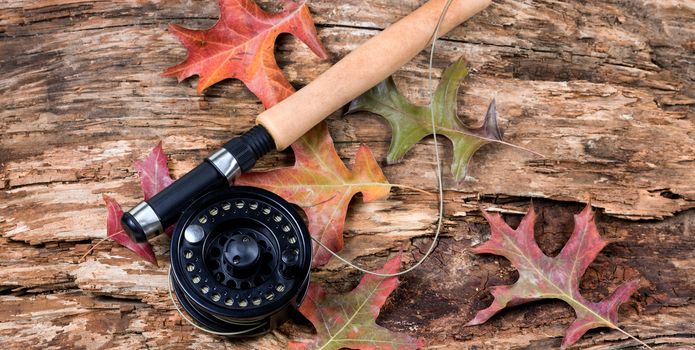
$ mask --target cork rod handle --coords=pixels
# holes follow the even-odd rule
[[[273,138],[277,149],[283,150],[332,113],[391,75],[428,45],[447,0],[430,0],[412,13],[389,27],[346,56],[309,84],[281,102],[260,114],[257,118],[257,124],[263,125]],[[439,35],[443,35],[488,6],[492,0],[453,0],[440,27]]]

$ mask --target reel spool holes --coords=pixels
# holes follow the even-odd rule
[[[177,225],[171,241],[171,256],[173,289],[180,303],[189,315],[202,326],[210,330],[244,337],[266,333],[286,320],[292,310],[298,307],[306,293],[311,265],[311,240],[307,229],[302,219],[290,204],[275,194],[259,188],[239,186],[211,192],[198,199],[185,210]]]

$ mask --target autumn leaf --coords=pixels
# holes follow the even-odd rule
[[[135,162],[134,165],[139,175],[145,200],[149,199],[157,193],[175,181],[170,176],[167,164],[167,157],[163,150],[160,142],[145,159]],[[120,223],[120,219],[123,213],[121,206],[112,198],[106,195],[102,195],[107,207],[107,237],[113,240],[136,253],[139,256],[156,265],[157,261],[150,244],[146,242],[142,243],[138,243],[132,240],[122,228]],[[171,236],[173,225],[165,231],[167,235]]]
[[[144,200],[148,200],[175,181],[170,176],[167,162],[167,158],[162,148],[161,141],[158,144],[145,159],[135,162],[134,166],[139,175],[144,197]],[[173,232],[174,224],[164,231],[170,238]]]
[[[173,24],[168,28],[181,41],[188,51],[188,58],[183,62],[164,71],[164,76],[175,76],[180,81],[193,75],[200,75],[197,90],[199,94],[208,87],[227,78],[240,79],[263,103],[267,109],[293,93],[294,89],[284,76],[277,64],[274,55],[275,42],[279,34],[286,33],[293,34],[302,41],[321,59],[326,59],[327,55],[317,36],[316,29],[305,1],[284,0],[282,12],[272,14],[264,11],[252,0],[219,0],[220,20],[211,28],[204,30],[187,29]]]
[[[146,158],[135,162],[134,166],[138,173],[145,200],[148,200],[156,194],[174,182],[170,175],[168,167],[166,154],[163,152],[161,141],[157,145]]]
[[[120,219],[123,213],[121,206],[112,198],[104,194],[102,195],[107,207],[107,237],[111,239],[134,252],[138,255],[154,265],[158,266],[157,260],[150,244],[146,242],[142,243],[134,242],[122,228],[120,223]]]
[[[318,349],[333,350],[344,348],[369,350],[376,349],[392,350],[399,349],[416,349],[424,345],[422,341],[401,333],[393,332],[376,324],[375,321],[388,296],[395,290],[398,284],[397,276],[385,278],[367,274],[362,279],[358,286],[346,295],[328,295],[318,284],[311,282],[307,295],[299,310],[315,327],[317,334],[316,338],[300,341],[290,341],[289,350]],[[396,273],[400,266],[400,256],[388,261],[379,272],[386,273]]]
[[[283,168],[262,172],[254,172],[243,174],[235,184],[260,187],[268,190],[303,208],[308,218],[308,228],[312,236],[320,241],[334,252],[340,251],[343,247],[343,229],[348,205],[353,196],[361,192],[365,202],[387,198],[391,187],[375,160],[370,150],[365,146],[360,146],[352,170],[348,170],[336,152],[326,124],[321,123],[292,145],[296,161],[293,167]],[[324,265],[331,256],[326,250],[318,248],[314,242],[312,266]]]
[[[474,129],[467,128],[457,116],[457,96],[459,83],[468,73],[464,60],[461,58],[445,70],[429,106],[418,106],[413,104],[399,92],[391,76],[352,102],[349,107],[348,113],[360,111],[366,111],[381,115],[389,122],[392,130],[392,138],[387,158],[388,163],[398,162],[418,141],[433,133],[432,124],[432,113],[434,113],[437,134],[445,135],[453,143],[453,162],[451,168],[456,180],[460,181],[464,179],[469,161],[477,150],[484,145],[493,142],[502,142],[503,133],[498,127],[495,99],[490,103],[482,126]]]
[[[586,269],[606,244],[599,236],[595,223],[591,205],[587,205],[579,215],[575,215],[575,228],[570,238],[558,256],[552,258],[545,255],[538,246],[534,238],[534,227],[536,215],[531,207],[516,230],[511,229],[499,215],[482,212],[491,226],[491,239],[472,250],[476,253],[489,253],[506,257],[519,272],[519,280],[512,285],[491,287],[491,293],[494,297],[493,304],[478,313],[467,325],[476,325],[484,323],[495,314],[506,307],[541,299],[559,299],[568,303],[575,311],[577,317],[567,330],[562,345],[564,347],[574,344],[585,332],[593,328],[606,327],[616,329],[631,337],[616,325],[618,307],[634,293],[638,286],[638,280],[633,280],[618,287],[608,298],[596,303],[585,299],[580,293],[578,287],[579,281]]]

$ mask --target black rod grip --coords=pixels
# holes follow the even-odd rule
[[[222,188],[230,186],[227,179],[220,174],[214,166],[207,161],[205,161],[147,201],[160,218],[162,225],[165,229],[176,222],[183,211],[188,205],[202,194],[216,188]]]
[[[184,210],[199,196],[216,188],[223,188],[229,186],[228,180],[218,172],[218,170],[207,160],[195,168],[148,200],[146,202],[158,217],[161,228],[165,229],[176,222]],[[121,222],[124,230],[129,234],[131,238],[137,242],[145,242],[149,238],[145,230],[134,216],[129,211],[122,215]]]
[[[275,147],[274,140],[264,127],[257,125],[244,134],[229,141],[224,147],[213,154],[202,163],[153,197],[125,213],[121,218],[122,228],[137,242],[142,242],[161,233],[168,227],[176,222],[184,210],[194,201],[202,195],[213,190],[228,187],[240,171],[246,172],[251,169],[258,159]]]

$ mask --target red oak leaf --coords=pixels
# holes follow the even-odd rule
[[[255,172],[244,174],[237,180],[236,184],[261,187],[277,194],[289,201],[302,207],[308,218],[308,227],[312,236],[334,251],[343,249],[343,229],[348,205],[355,194],[362,192],[364,203],[386,198],[390,191],[390,185],[367,147],[362,145],[358,150],[352,171],[347,168],[337,154],[325,123],[321,123],[292,145],[296,160],[294,166],[262,172]],[[324,265],[332,255],[325,250],[320,248],[314,243],[312,266]]]
[[[145,200],[149,199],[157,193],[175,181],[170,176],[167,164],[167,157],[163,150],[160,142],[145,159],[135,162],[134,165],[140,178]],[[156,265],[157,263],[155,256],[149,243],[138,243],[133,241],[121,227],[120,223],[120,219],[123,213],[121,206],[112,198],[106,195],[102,195],[107,207],[107,237],[112,239],[118,243],[133,251],[139,256]],[[173,226],[166,229],[166,234],[171,236]]]
[[[167,157],[162,148],[161,141],[158,144],[145,159],[135,162],[134,166],[139,175],[144,196],[144,200],[148,200],[156,194],[174,182],[170,175],[167,162]],[[171,237],[174,227],[173,225],[165,229],[165,234]]]
[[[134,166],[137,171],[140,179],[145,201],[148,200],[156,194],[174,182],[170,175],[168,167],[166,154],[163,152],[161,141],[157,145],[146,158],[135,162]]]
[[[139,256],[158,266],[156,258],[149,243],[135,243],[122,228],[120,223],[120,219],[123,213],[121,206],[112,198],[106,195],[102,195],[107,207],[107,237],[129,249],[134,252]]]
[[[491,287],[491,294],[495,297],[491,306],[479,312],[467,325],[476,325],[484,323],[495,314],[506,307],[541,299],[561,299],[574,308],[577,317],[567,330],[562,345],[564,347],[574,344],[587,330],[600,327],[609,327],[623,331],[616,325],[618,307],[634,293],[638,286],[638,280],[633,280],[618,287],[608,298],[596,303],[585,299],[580,293],[578,287],[579,281],[586,269],[607,243],[600,238],[595,224],[590,204],[578,215],[575,215],[575,228],[570,238],[558,256],[552,258],[545,255],[536,244],[534,237],[534,226],[536,215],[531,207],[516,230],[511,229],[499,215],[482,212],[492,228],[490,240],[472,250],[476,253],[488,253],[503,256],[508,259],[519,272],[519,280],[512,285]]]
[[[284,0],[282,12],[270,14],[264,11],[252,0],[219,0],[220,18],[212,28],[205,30],[193,30],[170,24],[170,30],[181,41],[188,51],[188,56],[185,61],[166,70],[163,75],[177,77],[180,81],[193,75],[200,75],[197,90],[199,94],[208,87],[227,78],[235,78],[243,81],[252,92],[261,99],[266,108],[270,107],[292,94],[294,90],[277,65],[274,55],[274,45],[279,34],[286,33],[293,34],[302,41],[321,59],[326,59],[327,55],[317,36],[316,29],[305,1]]]
[[[289,350],[321,349],[332,350],[344,348],[368,350],[377,349],[416,349],[424,345],[422,341],[402,333],[392,332],[376,324],[375,321],[388,296],[395,290],[398,284],[398,277],[390,277],[386,278],[365,274],[358,286],[346,295],[328,295],[318,284],[311,282],[307,295],[299,310],[315,327],[317,334],[316,338],[299,341],[290,341]],[[385,273],[396,273],[400,266],[400,257],[395,257],[387,262],[380,272]]]

